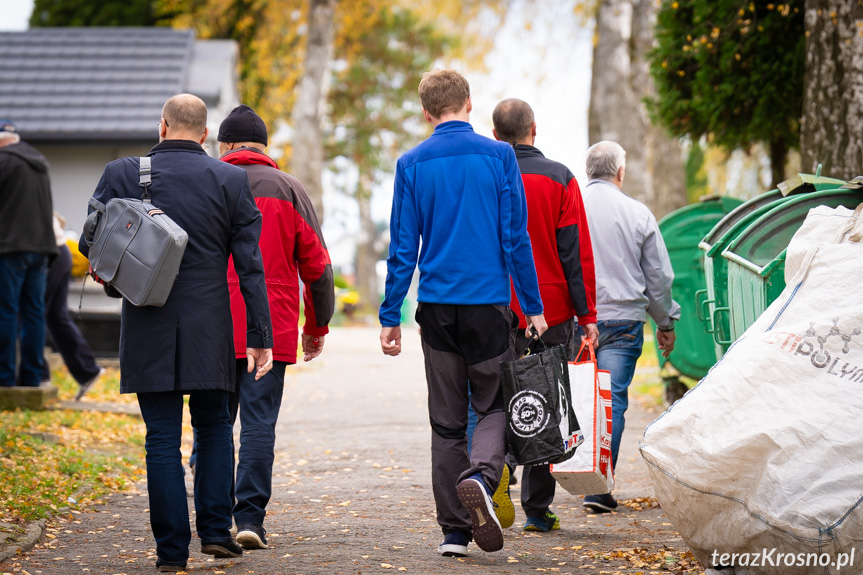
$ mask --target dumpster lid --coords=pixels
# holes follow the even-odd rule
[[[784,251],[794,234],[804,221],[810,209],[820,205],[855,207],[863,200],[863,190],[833,189],[795,197],[779,203],[752,222],[734,239],[722,253],[723,257],[740,264],[765,277],[768,270],[768,265]],[[741,260],[749,261],[753,266],[744,265]],[[728,257],[732,253],[737,257]]]
[[[804,186],[813,186],[817,184],[834,184],[838,187],[846,183],[847,181],[820,175],[820,171],[816,174],[809,174],[799,173],[795,176],[784,181],[777,185],[783,196],[786,196],[795,190]]]
[[[863,176],[856,176],[853,180],[846,182],[847,183],[840,188],[844,189],[858,189],[863,188]]]

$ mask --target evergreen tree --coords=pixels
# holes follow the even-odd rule
[[[152,0],[102,0],[98,1],[88,0],[35,0],[33,12],[30,19],[30,27],[39,27],[122,26],[154,26],[157,22]]]
[[[709,143],[732,149],[763,142],[769,145],[774,185],[784,178],[784,166],[788,150],[799,146],[802,109],[805,47],[803,0],[662,0],[657,20],[656,34],[657,46],[650,54],[651,70],[658,94],[648,102],[653,116],[675,136],[689,135],[694,141],[706,135]]]

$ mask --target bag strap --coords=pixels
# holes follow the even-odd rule
[[[142,200],[147,203],[151,203],[151,197],[149,191],[149,187],[151,183],[151,158],[147,156],[140,157],[139,172],[139,184],[144,190],[142,196]]]
[[[576,364],[582,357],[582,355],[586,349],[587,351],[587,361],[596,363],[595,353],[593,345],[590,339],[585,336],[582,340],[581,346],[575,358]]]
[[[532,336],[523,352],[519,357],[524,357],[530,355],[531,351],[531,346],[537,341],[541,342],[543,347],[543,351],[547,351],[549,349],[547,345],[540,335],[537,332],[535,328],[531,324],[530,328],[530,332]]]
[[[100,213],[104,214],[106,211],[105,205],[94,197],[91,197],[88,203],[94,210]]]

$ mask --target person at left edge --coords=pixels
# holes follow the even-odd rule
[[[146,459],[151,527],[156,541],[157,569],[163,572],[184,571],[188,559],[191,533],[180,449],[184,395],[188,395],[192,424],[198,439],[198,470],[194,482],[195,522],[203,553],[225,558],[242,556],[242,549],[230,535],[232,498],[233,459],[229,399],[235,388],[235,365],[227,272],[229,256],[233,258],[246,306],[248,370],[261,378],[271,369],[273,339],[263,266],[258,244],[261,228],[261,214],[255,204],[245,170],[209,157],[201,146],[208,134],[206,104],[196,96],[182,93],[166,101],[158,124],[160,141],[148,154],[152,159],[152,202],[187,232],[189,238],[179,273],[164,307],[135,307],[125,300],[122,305],[120,347],[121,393],[136,393],[146,428]],[[93,195],[104,204],[114,198],[141,198],[138,157],[127,157],[108,163]],[[84,256],[90,251],[83,235],[78,244]]]
[[[44,298],[49,264],[57,255],[52,219],[52,199],[47,159],[36,149],[22,141],[14,123],[7,120],[0,120],[0,387],[24,386],[38,387],[42,378],[44,343],[45,345]],[[20,348],[20,364],[16,372],[16,347]]]
[[[303,283],[304,305],[304,326],[301,340],[305,361],[311,361],[323,351],[325,337],[334,309],[334,279],[330,259],[313,205],[300,181],[279,169],[275,161],[264,153],[269,139],[266,125],[250,106],[240,105],[233,110],[220,125],[218,140],[221,161],[243,168],[247,172],[255,201],[262,214],[263,222],[259,245],[263,259],[274,332],[274,363],[272,371],[258,382],[245,370],[246,316],[239,280],[233,265],[229,265],[229,283],[234,329],[235,354],[237,358],[237,392],[231,396],[231,423],[236,420],[238,408],[241,425],[233,514],[237,529],[237,542],[247,549],[268,548],[263,523],[271,494],[276,428],[282,396],[286,366],[297,362],[300,279]]]

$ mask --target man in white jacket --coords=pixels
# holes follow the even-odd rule
[[[657,345],[667,358],[675,344],[674,323],[680,317],[680,307],[671,297],[673,273],[669,257],[655,218],[647,206],[625,194],[622,190],[625,173],[625,150],[613,141],[602,141],[589,148],[586,164],[589,181],[582,194],[593,246],[596,277],[596,302],[599,337],[596,352],[598,368],[610,371],[612,390],[612,465],[615,469],[624,425],[624,415],[628,405],[628,388],[633,378],[636,361],[642,352],[644,324],[649,314],[658,327],[656,334]],[[597,513],[610,512],[618,506],[612,494],[586,495],[583,505]]]

